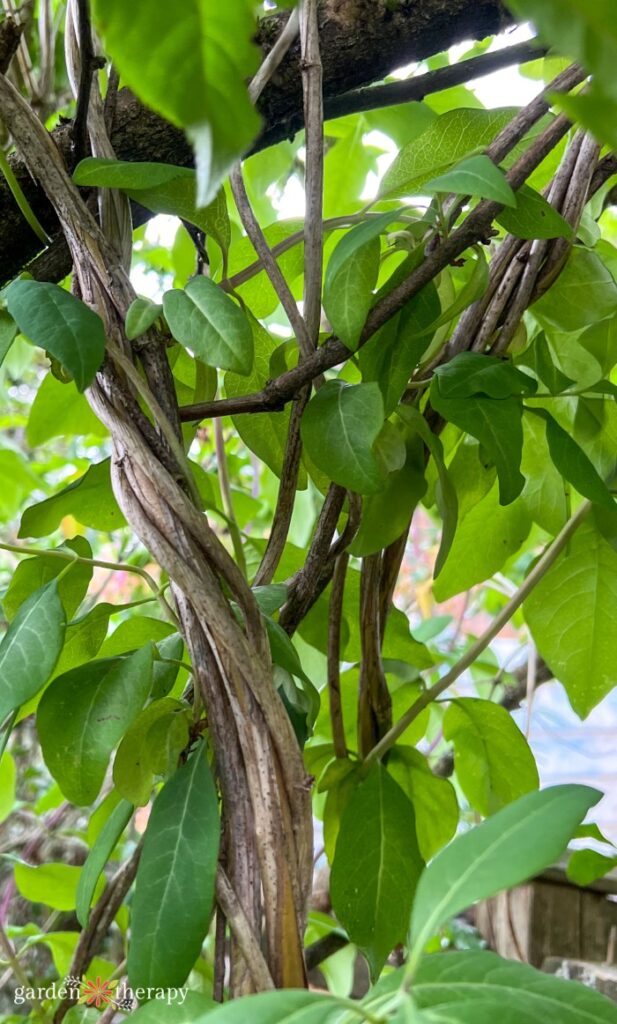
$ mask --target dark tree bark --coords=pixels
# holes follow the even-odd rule
[[[325,103],[330,99],[381,79],[395,68],[441,51],[464,39],[478,39],[501,30],[513,21],[500,0],[399,0],[393,5],[389,0],[324,0],[321,29]],[[137,161],[153,160],[191,166],[192,152],[183,133],[142,105],[128,90],[122,90],[118,97],[111,139],[118,159]],[[264,148],[294,134],[302,124],[302,101],[298,46],[293,47],[261,99],[260,106],[264,124],[255,148]],[[5,182],[0,182],[0,282],[12,278],[40,252],[41,244],[21,215]],[[13,160],[16,175],[39,220],[55,241],[32,270],[38,279],[59,280],[70,271],[71,263],[66,244],[61,240],[57,219],[43,192],[34,185],[21,159]],[[258,39],[266,52],[280,31],[281,15],[263,20]],[[52,138],[70,167],[71,163],[71,125],[63,124],[54,131]],[[151,214],[140,208],[134,208],[135,224],[143,223]]]

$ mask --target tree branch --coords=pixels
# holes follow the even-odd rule
[[[340,111],[329,112],[328,102],[386,76],[397,67],[431,55],[465,39],[482,38],[503,29],[514,20],[499,0],[482,0],[472,5],[466,0],[423,0],[422,11],[405,3],[393,13],[390,5],[383,0],[361,6],[347,0],[333,13],[329,4],[322,8],[320,27],[324,89],[325,116],[339,116]],[[118,93],[111,142],[119,160],[166,162],[191,167],[194,154],[183,133],[144,106],[125,88]],[[297,44],[288,54],[259,101],[265,126],[252,151],[257,151],[285,139],[302,125],[302,99],[299,69],[300,53]],[[15,172],[35,213],[49,235],[57,239],[30,270],[37,279],[59,281],[70,271],[71,263],[65,243],[60,240],[57,219],[42,190],[33,183],[21,160],[15,159]],[[0,281],[7,281],[36,256],[40,248],[12,204],[10,193],[0,184]],[[271,50],[281,33],[286,15],[266,17],[260,24],[259,37],[264,52]],[[71,163],[72,126],[62,125],[51,134],[65,161]],[[422,78],[415,79],[425,95],[449,85],[447,76],[421,85]],[[153,214],[133,204],[134,225],[138,226]],[[481,68],[471,67],[471,75],[479,75]]]

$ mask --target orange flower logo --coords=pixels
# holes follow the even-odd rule
[[[103,981],[98,975],[94,981],[86,980],[83,983],[82,994],[77,1002],[84,1003],[89,1006],[95,1006],[99,1008],[110,1005],[114,1002],[114,990],[118,983],[117,981]]]

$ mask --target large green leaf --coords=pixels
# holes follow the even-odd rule
[[[504,208],[497,216],[497,222],[511,234],[524,239],[537,239],[562,237],[571,238],[573,233],[571,227],[552,205],[536,191],[527,185],[523,185],[516,193],[516,208]]]
[[[37,729],[45,762],[67,799],[79,805],[91,804],[98,794],[104,779],[111,752],[140,710],[152,686],[152,651],[149,645],[129,657],[98,660],[72,670],[54,680],[45,693],[39,705],[37,716]]]
[[[603,320],[617,312],[617,285],[610,272],[597,254],[577,246],[572,251],[564,269],[550,289],[530,308],[542,325],[566,332],[575,332]]]
[[[437,192],[452,192],[459,195],[467,195],[494,200],[508,207],[515,208],[517,204],[516,198],[502,171],[485,155],[480,154],[466,158],[444,173],[424,183],[423,190],[430,194]]]
[[[81,870],[77,887],[75,905],[77,918],[82,927],[87,927],[90,908],[100,878],[107,862],[133,813],[133,806],[129,803],[122,800],[115,807],[98,836]]]
[[[435,373],[438,379],[440,396],[449,399],[460,399],[480,395],[495,399],[506,399],[514,395],[533,394],[537,389],[537,383],[532,377],[513,366],[510,362],[487,355],[463,351],[447,362],[435,368]]]
[[[213,1011],[218,1007],[209,997],[199,992],[187,990],[182,1005],[178,1002],[169,1003],[156,999],[142,1005],[131,1014],[134,1018],[134,1024],[195,1024],[200,1021],[206,1022],[206,1013],[210,1022]]]
[[[485,951],[466,951],[431,955],[423,958],[413,985],[414,998],[421,1009],[436,1011],[428,1019],[455,1023],[461,1021],[486,1024],[501,1020],[506,1024],[545,1024],[549,1021],[561,1024],[617,1024],[617,1006],[593,989],[534,969],[528,965],[502,959],[494,953]],[[465,1015],[459,1016],[459,1010],[465,1010]]]
[[[496,400],[478,395],[473,395],[463,399],[443,397],[441,390],[439,378],[435,377],[431,386],[430,401],[436,412],[479,440],[496,466],[499,482],[500,503],[505,506],[514,501],[523,488],[525,481],[519,469],[522,455],[523,438],[520,402],[514,397]]]
[[[413,803],[419,849],[424,860],[428,862],[437,852],[451,840],[456,830],[459,818],[459,806],[455,790],[449,780],[433,774],[426,758],[415,748],[398,744],[390,753],[388,761],[388,771]]]
[[[414,960],[418,959],[428,939],[445,921],[478,900],[489,898],[500,890],[513,887],[543,870],[559,857],[589,809],[602,797],[598,791],[585,786],[565,785],[530,793],[504,808],[478,826],[459,836],[437,855],[421,876],[418,886],[411,919],[411,936]]]
[[[590,519],[581,525],[565,550],[536,586],[524,604],[525,617],[537,647],[555,675],[565,686],[571,705],[579,716],[584,717],[617,685],[617,667],[614,648],[614,631],[617,618],[617,553],[600,531],[594,520]]]
[[[263,993],[231,1001],[209,1012],[207,1016],[198,1015],[190,1017],[190,1024],[260,1024],[327,1024],[335,1018],[340,1018],[343,1008],[336,998],[310,991],[289,989]],[[138,1014],[138,1024],[167,1024],[167,1020],[150,1017],[141,1019]],[[177,1022],[174,1016],[171,1024],[185,1024],[184,1019]]]
[[[413,806],[398,785],[378,764],[351,797],[343,815],[338,836],[331,876],[331,898],[336,915],[348,932],[351,940],[361,948],[367,957],[374,978],[378,975],[387,957],[396,944],[404,939],[417,880],[423,865],[417,842]]]
[[[444,173],[461,159],[479,149],[485,148],[512,117],[514,112],[512,108],[497,110],[469,109],[460,108],[441,115],[419,136],[402,148],[384,177],[380,191],[381,195],[400,195],[421,193],[424,184],[437,174]]]
[[[444,738],[453,743],[456,775],[463,793],[473,808],[485,816],[489,815],[528,792],[538,788],[539,780],[536,764],[528,743],[509,713],[505,708],[490,701],[473,698],[460,698],[451,702],[445,715],[443,725]]]
[[[106,459],[101,462],[93,464],[84,475],[49,498],[29,507],[23,512],[18,537],[43,537],[53,533],[65,516],[70,515],[84,525],[100,531],[110,532],[127,524],[115,500],[111,486],[110,475],[110,460]]]
[[[352,352],[356,350],[364,324],[374,298],[373,290],[377,281],[379,267],[380,247],[379,238],[372,238],[359,247],[351,259],[344,261],[338,271],[330,281],[326,278],[323,300],[324,309],[334,332]]]
[[[15,881],[18,889],[23,897],[33,903],[43,903],[58,911],[67,911],[75,909],[77,888],[80,876],[80,868],[62,863],[47,862],[36,866],[19,862],[15,866]],[[95,888],[97,896],[102,892],[104,882],[100,878]]]
[[[155,775],[149,755],[153,744],[151,729],[163,718],[168,725],[168,718],[173,713],[183,716],[186,710],[180,702],[166,697],[149,704],[138,716],[126,733],[119,746],[114,760],[113,773],[114,783],[119,793],[132,804],[142,806],[149,802]],[[183,746],[186,745],[188,729],[185,728]]]
[[[127,964],[131,987],[175,987],[183,985],[198,955],[207,932],[213,908],[220,831],[217,796],[204,748],[200,746],[189,761],[174,774],[156,798],[147,826],[142,854],[137,874],[132,910],[132,929]]]
[[[418,503],[425,494],[427,486],[424,473],[423,449],[420,445],[420,450],[408,450],[406,462],[401,469],[388,475],[383,489],[378,494],[367,496],[363,502],[359,529],[349,551],[356,556],[365,556],[381,550],[399,538],[406,528]]]
[[[213,200],[223,179],[236,159],[240,157],[257,133],[259,120],[248,98],[246,82],[256,64],[257,51],[252,42],[255,26],[253,5],[247,0],[222,5],[216,0],[187,0],[180,8],[164,7],[153,18],[151,4],[142,1],[128,6],[121,0],[94,0],[93,14],[108,54],[118,67],[123,80],[146,103],[173,123],[186,127],[195,147],[198,182],[198,205],[206,205]]]
[[[333,481],[358,493],[369,494],[379,491],[384,483],[382,471],[372,448],[384,422],[383,402],[378,384],[371,383],[349,386],[339,381],[328,381],[309,403],[303,415],[301,433],[309,458]]]
[[[58,594],[58,582],[53,580],[32,593],[22,604],[0,644],[0,721],[39,691],[51,675],[63,645],[65,633],[65,612]]]
[[[615,10],[612,0],[595,0],[591,4],[583,0],[508,0],[508,6],[524,19],[531,19],[544,40],[551,46],[557,47],[560,52],[576,59],[613,98],[617,100],[617,85],[615,81],[615,66],[617,59],[617,22],[615,18]]]
[[[57,380],[50,371],[44,378],[30,407],[26,431],[27,442],[33,447],[45,444],[51,439],[58,436],[79,437],[91,434],[97,437],[107,437],[107,430],[94,414],[84,395],[77,390],[74,382],[63,383]]]
[[[518,551],[529,533],[531,520],[522,498],[505,507],[499,503],[497,488],[495,484],[486,496],[467,513],[459,524],[449,554],[433,586],[433,591],[437,601],[442,602],[488,579],[501,569],[508,558]]]
[[[224,190],[220,190],[212,202],[206,208],[196,209],[196,177],[194,169],[160,163],[119,161],[111,159],[87,158],[78,164],[73,176],[76,183],[83,186],[115,188],[125,192],[129,197],[155,213],[173,215],[194,224],[207,235],[212,236],[224,250],[228,250],[232,238]]]
[[[6,299],[9,311],[17,323],[21,332],[37,345],[48,351],[65,366],[73,377],[79,390],[83,391],[92,381],[103,360],[105,348],[105,335],[102,320],[81,301],[68,292],[54,284],[25,279],[14,281],[7,290]]]
[[[567,431],[563,429],[546,410],[533,410],[535,414],[543,418],[546,424],[546,437],[551,459],[557,469],[576,489],[580,494],[592,501],[616,511],[617,507],[611,493],[589,458]]]
[[[176,289],[166,292],[163,297],[164,313],[174,337],[183,345],[190,348],[206,364],[244,374],[249,374],[253,361],[253,337],[250,324],[242,310],[210,279],[202,276],[191,280],[184,291]]]

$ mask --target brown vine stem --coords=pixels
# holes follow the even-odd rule
[[[328,671],[327,680],[329,700],[329,709],[333,740],[334,752],[337,758],[345,759],[348,755],[345,733],[340,686],[340,639],[345,580],[349,557],[345,552],[336,559],[329,608],[328,631]]]
[[[318,342],[321,313],[321,296],[323,265],[323,188],[324,164],[322,67],[319,38],[318,0],[301,0],[300,9],[301,64],[302,72],[306,149],[305,170],[305,190],[306,204],[305,225],[303,314],[311,346],[315,348]]]
[[[418,700],[409,708],[369,753],[362,763],[362,774],[366,775],[374,763],[387,753],[418,715],[452,685],[475,661],[508,622],[563,551],[591,508],[591,502],[585,500],[568,520],[556,538],[548,545],[530,573],[490,626],[475,642],[449,671],[434,685],[422,693]]]
[[[230,180],[233,196],[246,234],[263,264],[265,270],[284,310],[304,356],[311,354],[314,348],[310,341],[306,326],[287,282],[275,259],[251,206],[246,190],[240,165],[234,167],[230,175]]]

